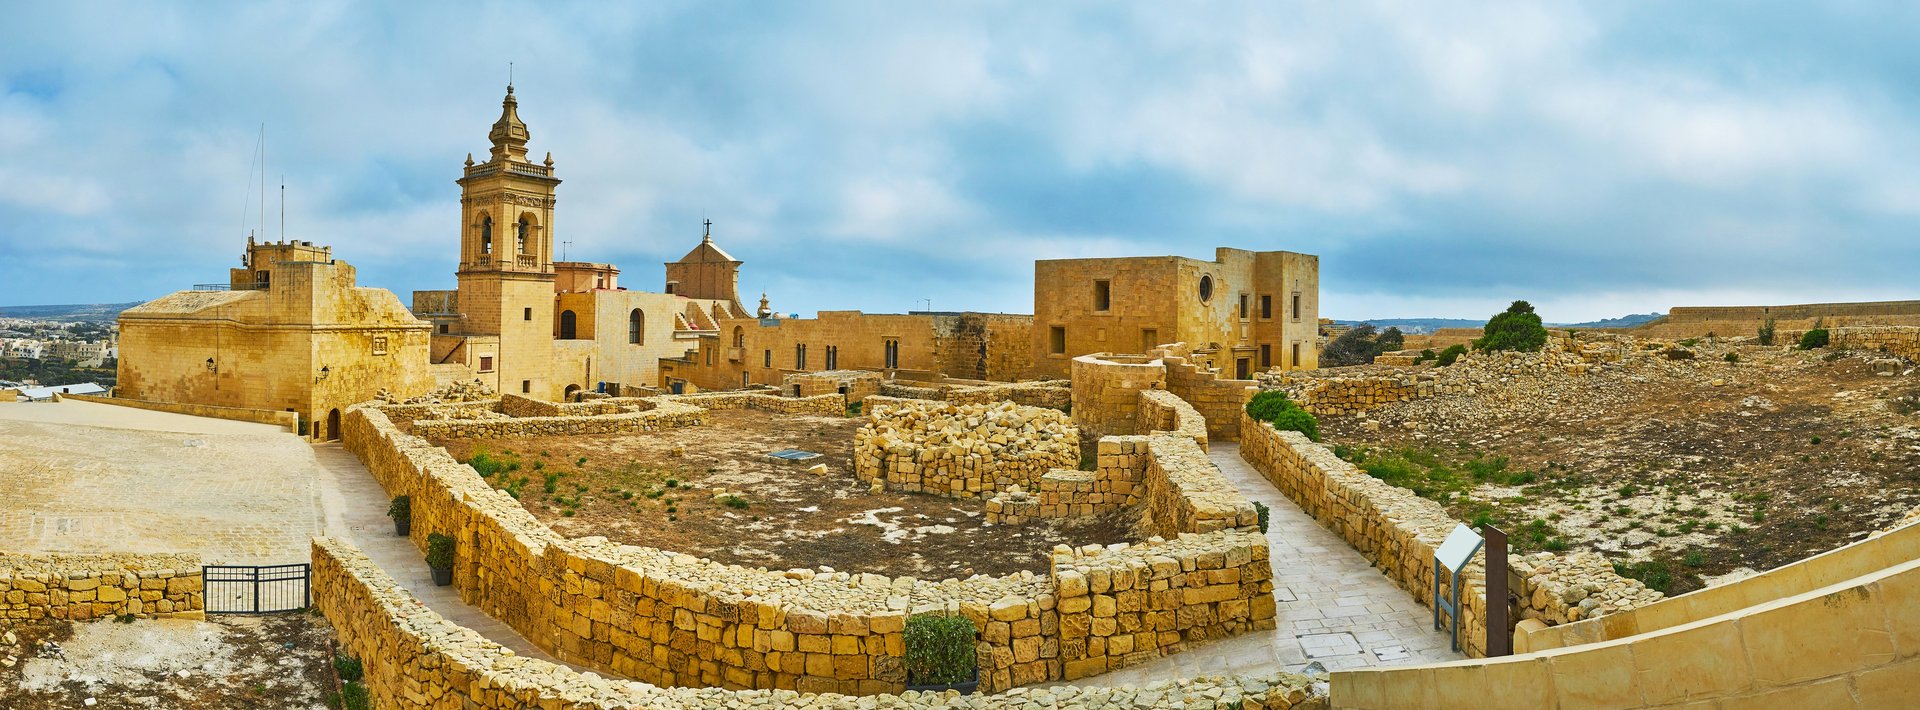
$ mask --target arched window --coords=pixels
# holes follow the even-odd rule
[[[571,310],[563,310],[560,317],[560,332],[559,339],[570,340],[576,338],[576,327],[577,321],[576,314]]]
[[[630,312],[629,321],[629,340],[630,344],[643,344],[644,315],[642,310],[636,308]]]
[[[528,218],[523,216],[516,225],[516,254],[527,254],[527,238],[530,226],[530,222]]]
[[[492,254],[492,248],[493,240],[492,229],[493,225],[490,216],[484,216],[480,225],[480,236],[481,254],[485,255]]]
[[[744,348],[744,330],[742,326],[736,326],[733,331],[733,346]]]

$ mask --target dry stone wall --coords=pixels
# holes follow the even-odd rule
[[[1071,412],[1084,441],[1092,441],[1107,435],[1129,435],[1138,432],[1139,391],[1164,388],[1166,369],[1156,360],[1141,356],[1118,356],[1101,353],[1077,357],[1072,360]]]
[[[1055,469],[1041,476],[1032,491],[1016,487],[1001,492],[988,501],[986,510],[987,522],[995,524],[1018,524],[1036,519],[1094,516],[1138,504],[1145,491],[1142,479],[1147,470],[1148,451],[1145,436],[1112,437],[1102,437],[1097,447],[1095,472]]]
[[[591,709],[789,707],[832,709],[878,708],[988,708],[1035,702],[1041,707],[1083,707],[1148,709],[1190,707],[1192,702],[1275,710],[1324,705],[1325,695],[1306,677],[1283,673],[1190,680],[1143,689],[1059,687],[1013,697],[910,692],[866,698],[837,694],[804,694],[791,690],[662,687],[641,682],[615,679],[517,655],[469,629],[450,623],[417,599],[357,550],[338,540],[317,537],[313,551],[316,603],[342,638],[343,651],[363,660],[366,681],[377,707],[404,710],[446,707],[486,709],[549,708]],[[1009,631],[1023,619],[1004,623]],[[1011,606],[1000,614],[1011,618]]]
[[[189,554],[110,554],[0,554],[0,619],[11,620],[59,619],[80,620],[126,615],[147,616],[203,610],[203,577],[200,557]]]
[[[1242,456],[1301,508],[1345,540],[1425,606],[1433,604],[1434,552],[1458,523],[1440,504],[1373,478],[1297,432],[1274,430],[1269,424],[1249,420],[1243,423]],[[1637,581],[1620,577],[1602,557],[1579,553],[1562,557],[1546,553],[1508,561],[1523,581],[1514,591],[1524,602],[1520,618],[1537,619],[1546,624],[1564,623],[1636,608],[1658,601],[1663,596]],[[1461,646],[1470,657],[1486,655],[1484,555],[1481,551],[1462,573],[1464,612],[1461,617]]]
[[[1240,421],[1239,412],[1258,390],[1256,381],[1250,380],[1223,379],[1211,368],[1182,357],[1168,353],[1161,357],[1166,373],[1165,389],[1187,402],[1204,418],[1210,436],[1229,441],[1237,440]]]
[[[1031,489],[1046,472],[1058,468],[1072,468],[1078,463],[1078,432],[1066,416],[1055,410],[1004,403],[968,405],[874,397],[868,400],[870,422],[856,431],[854,443],[855,474],[859,479],[892,489],[935,493],[956,497],[987,497],[1017,485]]]
[[[1219,471],[1201,447],[1188,438],[1170,434],[1157,434],[1147,437],[1147,442],[1125,442],[1131,450],[1146,449],[1147,468],[1142,478],[1144,485],[1145,518],[1160,535],[1233,529],[1254,530],[1258,524],[1257,512],[1252,505]]]
[[[1137,418],[1140,433],[1168,432],[1191,439],[1204,450],[1208,444],[1208,433],[1207,420],[1189,403],[1170,392],[1163,390],[1144,390],[1139,393],[1140,401]]]

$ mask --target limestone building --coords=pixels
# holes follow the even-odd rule
[[[663,386],[680,391],[734,389],[754,385],[780,385],[793,374],[842,370],[868,370],[911,379],[952,378],[1007,381],[1027,379],[1032,363],[1028,350],[1033,319],[1025,315],[978,313],[865,314],[858,311],[821,311],[813,319],[775,318],[763,298],[760,317],[720,320],[717,332],[699,342],[699,349],[661,363]]]
[[[1041,260],[1035,262],[1034,326],[1032,335],[1033,375],[1066,377],[1072,357],[1098,352],[1140,353],[1162,344],[1187,343],[1196,359],[1238,379],[1250,379],[1253,373],[1273,368],[1310,369],[1317,367],[1318,290],[1318,256],[1282,251],[1258,252],[1221,247],[1212,261],[1170,256]]]
[[[492,147],[487,162],[475,163],[470,155],[461,178],[460,257],[455,291],[415,291],[414,312],[436,324],[431,346],[433,372],[439,381],[481,380],[497,390],[557,401],[581,390],[600,391],[625,385],[651,386],[659,382],[658,361],[664,357],[679,357],[698,345],[700,333],[716,333],[715,319],[744,316],[732,289],[739,263],[712,244],[710,231],[687,259],[699,258],[679,272],[669,265],[669,280],[679,275],[694,293],[658,293],[628,291],[618,285],[619,269],[612,264],[553,260],[556,194],[559,183],[551,154],[538,164],[528,158],[529,129],[517,114],[518,102],[509,86],[500,117],[488,132]]]
[[[231,270],[229,284],[173,293],[123,312],[119,318],[121,336],[116,397],[298,413],[311,437],[337,439],[342,409],[373,398],[380,389],[415,395],[433,385],[426,366],[431,325],[414,317],[389,290],[357,286],[353,266],[332,258],[330,248],[297,241],[256,243],[249,242],[242,268]]]

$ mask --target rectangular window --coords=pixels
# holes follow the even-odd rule
[[[438,328],[437,332],[440,334],[447,334],[449,331],[449,324],[445,323],[441,323],[436,327]]]
[[[1271,346],[1267,344],[1263,344],[1259,346],[1259,367],[1264,371],[1272,366],[1271,355]]]
[[[531,385],[530,380],[522,380],[522,394],[529,394],[531,390]]]
[[[1051,326],[1049,333],[1049,352],[1053,354],[1065,354],[1066,350],[1066,335],[1064,326]]]
[[[385,336],[375,336],[372,340],[372,354],[378,356],[388,354],[388,338]]]
[[[802,344],[795,345],[795,369],[800,370],[806,369],[806,346]]]
[[[717,347],[709,346],[706,350],[706,364],[710,366],[715,365],[715,352],[717,351]]]
[[[837,369],[837,346],[830,345],[825,348],[825,369],[829,370],[833,370]]]
[[[771,362],[771,350],[764,350],[763,367],[770,368],[772,367]]]
[[[523,309],[523,320],[528,321],[532,321],[532,311],[531,307],[527,307]]]
[[[1094,283],[1094,305],[1093,310],[1099,312],[1104,312],[1110,310],[1110,282],[1106,280],[1096,280]]]
[[[1298,292],[1294,292],[1291,297],[1291,319],[1298,322],[1301,318],[1301,294]]]
[[[883,342],[883,347],[884,369],[897,369],[899,366],[899,343],[897,339],[885,339]]]
[[[1301,348],[1300,343],[1296,342],[1291,345],[1291,366],[1295,368],[1299,367],[1301,363],[1301,355],[1300,357]]]
[[[1249,318],[1249,298],[1248,294],[1243,293],[1239,295],[1238,308],[1238,317],[1243,320]]]
[[[1271,310],[1271,296],[1264,294],[1260,296],[1260,319],[1269,319],[1272,317]]]
[[[1141,348],[1142,352],[1150,351],[1159,344],[1159,338],[1157,329],[1143,329],[1141,332]]]
[[[481,356],[479,359],[479,371],[484,373],[493,371],[493,364],[494,358],[491,356]]]

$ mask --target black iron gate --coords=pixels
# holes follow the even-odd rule
[[[310,563],[262,566],[203,566],[204,607],[205,613],[263,613],[293,611],[307,608],[310,603]]]

